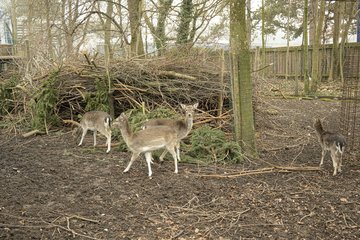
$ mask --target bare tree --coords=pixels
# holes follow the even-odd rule
[[[144,14],[144,18],[148,28],[149,28],[154,40],[156,49],[159,55],[162,55],[166,49],[167,42],[166,31],[166,19],[167,19],[172,7],[173,0],[158,0],[157,4],[154,7],[153,13],[155,13],[149,16],[147,12],[145,10]],[[152,22],[153,18],[155,20],[156,24]]]
[[[130,49],[131,47],[131,55],[134,56],[144,55],[144,46],[141,29],[142,10],[143,6],[143,0],[128,0],[127,3],[128,3],[129,19],[130,28],[131,36]]]

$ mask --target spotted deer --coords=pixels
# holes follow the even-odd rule
[[[324,158],[326,154],[327,151],[330,151],[331,156],[333,164],[334,171],[333,173],[334,177],[337,173],[342,171],[341,166],[342,168],[342,156],[345,150],[346,141],[344,137],[344,136],[339,133],[335,133],[329,132],[324,130],[321,122],[320,119],[316,119],[314,125],[319,142],[321,146],[322,150],[320,165],[321,167],[323,164]]]
[[[193,124],[194,111],[198,108],[198,103],[194,103],[196,104],[190,105],[180,104],[181,108],[185,111],[185,115],[184,119],[152,119],[145,122],[142,129],[146,129],[159,126],[167,126],[175,130],[177,134],[177,141],[176,148],[177,158],[180,162],[180,141],[186,137],[187,137],[192,128]],[[166,148],[161,155],[160,157],[160,161],[162,162],[167,152]]]
[[[167,126],[158,126],[141,130],[134,133],[131,129],[129,124],[128,119],[123,112],[119,117],[115,119],[113,126],[119,127],[123,138],[125,142],[129,149],[132,153],[131,159],[126,168],[123,172],[128,172],[131,166],[141,153],[144,153],[148,168],[148,175],[151,179],[152,173],[151,165],[152,161],[152,152],[159,149],[164,148],[171,153],[174,160],[175,169],[174,173],[178,173],[177,157],[175,149],[177,142],[177,132],[173,129]]]
[[[107,146],[107,153],[110,152],[111,146],[111,121],[112,121],[111,117],[108,113],[101,111],[89,111],[91,112],[86,112],[82,118],[79,124],[82,130],[82,134],[80,142],[77,146],[81,146],[83,142],[84,138],[87,133],[88,129],[89,130],[93,131],[94,147],[97,144],[96,139],[97,132],[99,132],[107,138],[106,142]]]

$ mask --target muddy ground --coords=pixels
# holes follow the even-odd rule
[[[129,160],[129,154],[114,149],[107,155],[104,148],[92,148],[92,134],[87,135],[84,146],[79,147],[69,128],[43,136],[24,138],[20,135],[13,136],[2,131],[0,142],[0,239],[210,239],[360,239],[360,167],[359,154],[354,152],[345,154],[343,173],[332,177],[332,164],[328,154],[323,169],[307,171],[307,167],[318,167],[321,151],[312,127],[314,117],[324,118],[325,128],[338,131],[339,103],[317,100],[286,99],[270,95],[263,98],[257,106],[256,124],[259,159],[248,159],[237,165],[216,165],[204,166],[179,162],[179,174],[173,174],[174,167],[171,161],[153,163],[153,178],[149,180],[144,159],[136,161],[128,173],[122,173]],[[225,173],[240,173],[245,170],[264,170],[270,168],[270,173],[261,172],[230,178],[223,178]],[[279,172],[273,166],[298,167],[298,171]],[[99,137],[98,142],[105,142],[104,138]]]

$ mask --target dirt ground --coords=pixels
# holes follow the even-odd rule
[[[318,167],[321,152],[312,127],[314,117],[324,118],[325,129],[338,131],[339,103],[316,100],[286,99],[268,96],[257,105],[256,125],[257,131],[257,144],[260,156],[258,160],[245,160],[243,164],[202,166],[180,162],[178,175],[173,173],[174,167],[171,161],[153,163],[153,179],[148,179],[145,159],[136,161],[128,173],[123,173],[130,155],[114,149],[107,155],[104,148],[92,148],[92,135],[88,134],[83,147],[77,147],[77,140],[69,129],[47,135],[24,138],[20,135],[14,136],[2,133],[0,143],[0,239],[207,239],[360,239],[360,162],[357,153],[346,152],[342,174],[332,176],[332,163],[328,154],[322,169],[307,171],[306,167]],[[266,169],[271,169],[268,173],[262,172],[223,179],[225,173],[239,174],[245,170]],[[273,166],[301,167],[299,171],[279,172]],[[104,143],[106,139],[99,137],[98,142]]]

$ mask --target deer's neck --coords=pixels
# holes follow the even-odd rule
[[[129,144],[132,140],[133,136],[133,133],[128,122],[129,121],[126,121],[123,126],[122,126],[120,130],[124,140],[127,145],[129,146]]]
[[[183,138],[187,136],[191,130],[193,125],[193,117],[189,117],[187,115],[183,121],[182,119],[180,126],[179,124],[179,128],[178,137]]]
[[[193,124],[193,117],[190,117],[186,116],[185,121],[187,128],[187,132],[190,132],[192,128]]]
[[[316,133],[321,136],[325,131],[322,126],[321,124],[316,124],[315,127]]]

